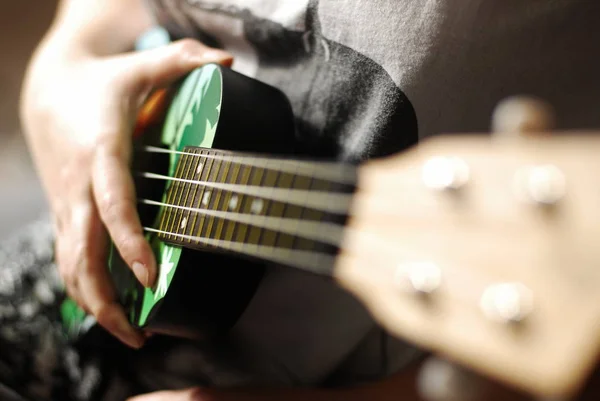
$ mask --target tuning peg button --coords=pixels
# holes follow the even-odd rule
[[[405,291],[407,288],[410,292],[422,295],[428,295],[433,293],[439,289],[442,283],[442,275],[440,267],[432,262],[410,262],[406,263],[402,263],[397,267],[396,274],[396,284]]]
[[[543,165],[531,167],[523,168],[516,173],[515,180],[515,188],[518,196],[522,199],[542,205],[556,205],[566,194],[566,178],[562,171],[557,167],[553,165]]]
[[[424,164],[422,172],[422,178],[426,187],[435,190],[457,190],[462,188],[468,183],[470,176],[470,171],[468,166],[464,160],[456,157],[446,157],[438,156],[430,159]]]
[[[498,321],[502,323],[519,323],[525,320],[531,313],[533,309],[533,295],[531,290],[521,283],[501,283],[492,285],[485,289],[480,302],[480,306],[487,318],[494,321]]]

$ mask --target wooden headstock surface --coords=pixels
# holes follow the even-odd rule
[[[362,170],[352,218],[337,268],[338,281],[361,299],[384,326],[401,337],[495,379],[539,396],[571,396],[579,391],[596,363],[600,347],[600,177],[600,136],[590,132],[559,132],[548,135],[552,119],[551,113],[536,100],[511,99],[498,107],[493,119],[494,135],[453,135],[430,139],[404,154],[367,164]]]

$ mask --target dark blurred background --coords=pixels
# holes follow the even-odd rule
[[[47,211],[44,197],[30,159],[21,131],[18,112],[19,94],[28,59],[51,22],[58,0],[1,0],[0,5],[0,74],[0,240],[4,239],[21,226],[42,216]]]

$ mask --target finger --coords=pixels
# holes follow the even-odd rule
[[[145,238],[136,207],[137,202],[134,184],[127,161],[127,140],[123,140],[121,144],[115,141],[108,141],[100,145],[96,153],[92,170],[93,191],[101,219],[121,256],[134,273],[140,283],[146,287],[150,287],[154,285],[157,273],[156,262],[150,246]]]
[[[142,52],[126,55],[120,60],[122,66],[127,72],[128,81],[125,87],[126,93],[147,93],[149,90],[167,86],[180,78],[185,74],[196,68],[209,63],[217,63],[230,66],[234,60],[230,53],[221,50],[208,47],[193,39],[184,39],[166,46]]]
[[[57,233],[55,241],[55,260],[59,274],[64,285],[66,293],[77,305],[87,313],[89,313],[87,306],[81,296],[78,286],[78,275],[76,271],[77,259],[74,243],[71,240],[71,234],[72,230],[65,226],[63,226],[59,234]]]
[[[144,341],[143,336],[130,325],[121,306],[118,304],[114,289],[108,271],[106,255],[106,247],[107,241],[105,233],[94,205],[90,201],[89,205],[80,213],[81,217],[74,223],[73,230],[81,235],[80,256],[78,262],[78,275],[77,286],[79,295],[90,314],[94,316],[99,324],[126,344],[134,348],[140,348]]]
[[[129,399],[128,401],[210,401],[215,399],[210,397],[200,388],[193,388],[191,389],[182,390],[176,391],[163,391],[134,397]]]

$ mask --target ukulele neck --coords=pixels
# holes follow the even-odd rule
[[[180,155],[175,173],[167,191],[165,207],[160,220],[159,239],[171,244],[188,248],[229,252],[290,265],[301,263],[304,268],[317,267],[322,271],[330,271],[333,267],[334,258],[338,251],[356,183],[356,167],[340,163],[324,163],[251,156],[216,150],[188,146]]]

